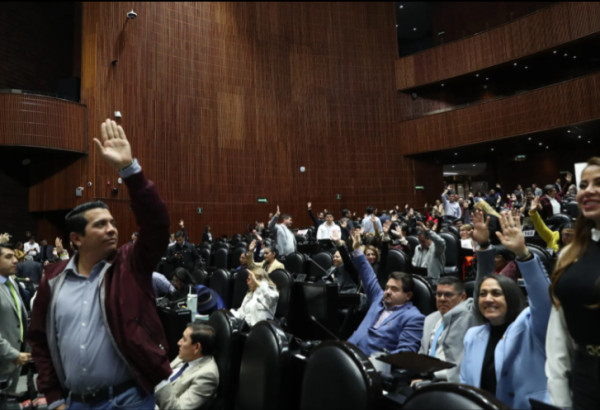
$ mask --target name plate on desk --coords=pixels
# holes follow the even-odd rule
[[[388,363],[397,368],[404,369],[412,373],[430,373],[455,367],[456,365],[448,362],[442,361],[434,357],[419,354],[411,352],[401,352],[377,358],[379,360]]]
[[[523,236],[526,237],[533,237],[535,234],[535,230],[526,230],[528,231],[523,231]]]

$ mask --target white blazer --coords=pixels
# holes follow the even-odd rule
[[[261,285],[254,292],[248,292],[242,303],[241,307],[236,310],[231,310],[232,315],[239,319],[244,319],[250,327],[263,320],[269,320],[274,318],[276,310],[279,295],[276,289],[272,287],[265,281],[261,281]]]
[[[567,375],[571,370],[575,355],[577,345],[571,337],[566,324],[562,307],[556,308],[554,305],[551,310],[546,339],[546,348],[547,358],[545,366],[545,371],[548,381],[548,389],[551,403],[555,406],[563,408],[572,408],[572,401],[571,392]]]

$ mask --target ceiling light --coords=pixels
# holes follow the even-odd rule
[[[565,57],[569,55],[567,54],[566,52],[564,55]]]
[[[531,137],[527,138],[531,141]]]
[[[528,69],[528,66],[526,66],[523,68]]]
[[[487,85],[484,85],[483,88],[486,89],[488,88]]]
[[[455,168],[454,164],[452,167],[453,168]]]
[[[549,146],[546,146],[546,149],[549,149]]]
[[[542,144],[540,141],[539,145],[541,146]]]
[[[490,80],[489,79],[489,77],[486,77],[486,81]]]
[[[591,141],[588,141],[588,143],[591,143]]]
[[[30,164],[31,160],[30,162],[30,159],[26,159],[28,158],[24,159],[22,162],[22,165],[26,165],[25,166]]]
[[[477,165],[473,164],[473,168],[474,167]]]
[[[455,155],[458,155],[458,153],[455,153]]]
[[[514,66],[517,66],[517,62],[516,63],[515,61]]]
[[[553,54],[556,54],[558,52],[555,50],[554,49]]]
[[[569,130],[566,132],[571,133],[571,130]]]
[[[458,175],[458,173],[446,172],[444,172],[443,175]]]
[[[479,77],[479,74],[477,74],[474,76]]]
[[[399,8],[402,9],[403,7],[403,5],[400,5]]]
[[[494,151],[494,148],[491,148],[491,151]]]
[[[442,82],[441,87],[444,87],[444,83],[443,84]]]
[[[579,135],[578,138],[581,139],[581,135]]]
[[[574,59],[576,59],[576,56],[573,56]]]
[[[396,28],[398,28],[398,25],[396,25]]]

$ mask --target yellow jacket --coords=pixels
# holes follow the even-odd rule
[[[548,248],[552,249],[556,252],[558,252],[559,248],[558,242],[560,238],[560,233],[557,231],[552,231],[546,226],[538,212],[535,210],[528,212],[531,218],[534,225],[535,230],[546,243]]]

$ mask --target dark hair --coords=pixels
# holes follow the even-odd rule
[[[284,220],[288,219],[292,217],[288,214],[283,214],[282,217],[282,221],[286,221]]]
[[[561,248],[565,245],[564,244],[562,241],[562,234],[564,229],[575,229],[575,223],[571,222],[569,222],[560,227],[559,232],[559,238],[558,243]],[[17,246],[18,248],[18,243]]]
[[[0,244],[0,255],[2,255],[3,251],[3,249],[7,249],[13,251],[14,251],[14,248],[12,244],[10,243],[2,243],[4,244]]]
[[[509,262],[515,260],[516,256],[512,251],[508,250],[505,246],[501,245],[496,245],[495,248],[496,254],[502,255],[504,259]]]
[[[525,194],[529,193],[529,192],[533,193],[533,189],[530,187],[529,187],[525,189]]]
[[[556,189],[554,185],[550,184],[549,184],[544,187],[544,193],[548,194],[549,193],[554,189]]]
[[[179,230],[181,231],[177,231],[175,234],[175,237],[176,239],[181,237],[185,237],[184,233],[182,232],[184,231]]]
[[[19,249],[22,245],[23,247],[23,243],[21,242],[17,242],[15,246],[15,249]]]
[[[519,315],[526,307],[525,299],[523,293],[516,282],[507,276],[492,274],[483,278],[481,284],[486,280],[491,278],[497,281],[504,295],[506,301],[507,309],[505,324],[510,324],[514,322]],[[479,309],[479,301],[480,285],[476,290],[474,294],[475,304],[477,307],[477,314],[484,322],[490,322],[483,315]]]
[[[324,213],[325,216],[329,216],[329,215],[333,216],[333,213],[328,211],[329,212]]]
[[[195,281],[188,271],[184,268],[180,267],[181,268],[177,268],[174,272],[174,277],[176,277],[180,281],[182,285],[182,289],[180,291],[181,293],[184,289],[186,294],[188,293],[189,289],[189,285],[191,285],[196,286],[196,285]]]
[[[419,230],[417,234],[417,238],[424,235],[425,239],[430,239],[430,235],[428,231],[420,230]]]
[[[375,209],[371,206],[367,206],[365,210],[366,214],[369,215],[373,214],[374,210]]]
[[[408,273],[402,272],[393,272],[389,275],[388,279],[393,279],[402,281],[402,289],[404,293],[413,292],[414,295],[415,285],[414,280],[412,275]]]
[[[209,224],[208,226],[207,224],[205,227],[205,232],[209,232],[208,231],[210,228]]]
[[[342,216],[344,216],[345,218],[346,214],[350,213],[351,212],[347,209],[343,209],[342,212]]]
[[[459,279],[455,277],[451,276],[444,276],[440,278],[438,282],[438,286],[441,285],[449,285],[453,287],[456,291],[457,293],[461,294],[465,292],[465,290],[464,283]]]
[[[68,233],[74,232],[82,236],[85,236],[85,229],[88,222],[85,218],[84,213],[90,210],[99,208],[104,209],[108,209],[108,205],[101,201],[94,201],[92,202],[85,203],[76,207],[66,215],[65,220]],[[35,238],[31,237],[30,240]]]
[[[216,342],[215,331],[213,327],[204,323],[193,322],[186,326],[192,329],[191,338],[191,344],[201,343],[201,351],[202,355],[212,355],[214,354]]]
[[[274,245],[268,245],[264,247],[263,250],[269,249],[270,253],[272,253],[276,255],[279,253]]]

